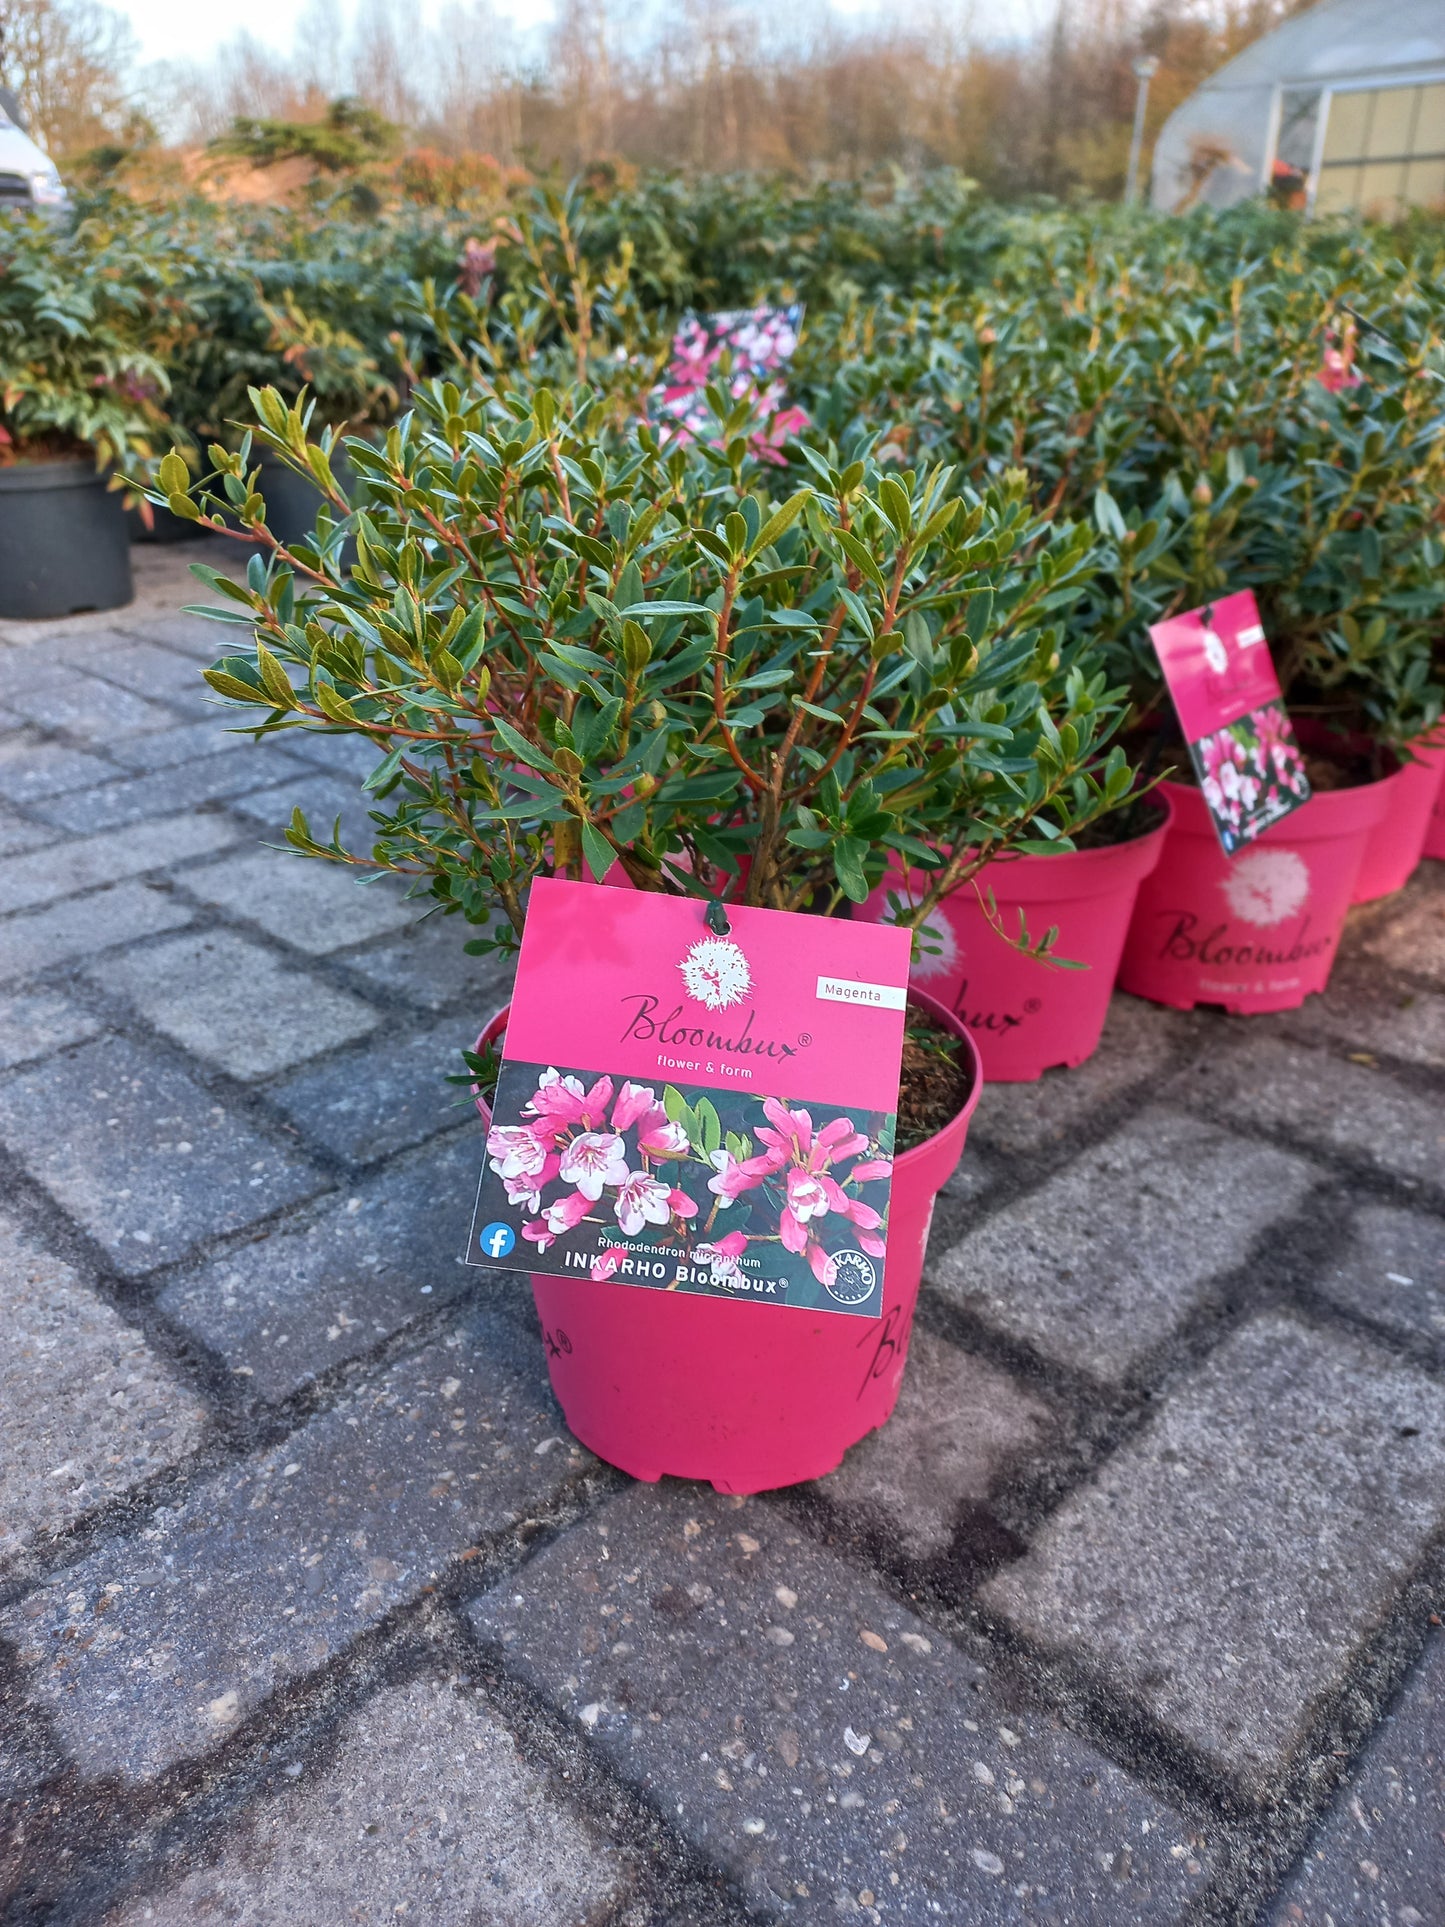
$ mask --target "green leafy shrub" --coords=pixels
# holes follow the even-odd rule
[[[382,444],[345,443],[357,480],[353,503],[331,481],[332,443],[307,442],[302,411],[259,393],[256,441],[316,480],[330,498],[313,546],[286,550],[267,534],[246,450],[216,454],[225,487],[198,493],[213,525],[238,515],[271,551],[240,586],[212,575],[248,638],[207,673],[222,698],[261,713],[259,735],[306,727],[360,734],[376,746],[372,849],[348,851],[297,816],[287,839],[301,853],[408,876],[449,910],[481,923],[502,906],[501,942],[514,942],[532,877],[622,871],[635,886],[824,912],[865,898],[894,854],[933,875],[912,922],[1006,848],[1054,848],[1129,792],[1130,771],[1109,739],[1123,715],[1117,693],[1081,668],[1065,627],[1094,566],[1091,531],[1032,513],[1019,475],[981,492],[958,488],[948,469],[885,474],[874,461],[806,450],[809,480],[785,493],[748,458],[749,409],[713,391],[718,443],[665,448],[643,421],[623,422],[591,391],[459,389],[432,382]],[[156,500],[194,516],[180,461],[168,462]],[[338,564],[347,535],[359,557],[350,572]]]
[[[0,462],[52,459],[89,452],[99,466],[141,470],[175,438],[169,405],[169,364],[189,324],[182,265],[171,252],[137,245],[131,226],[96,212],[65,229],[37,214],[0,213]]]

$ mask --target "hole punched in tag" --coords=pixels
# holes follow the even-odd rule
[[[726,937],[731,934],[731,927],[724,904],[719,898],[708,902],[705,917],[706,925],[715,936]]]

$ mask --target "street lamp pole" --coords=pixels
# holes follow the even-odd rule
[[[1134,204],[1138,198],[1139,172],[1150,82],[1159,69],[1160,61],[1154,56],[1138,56],[1132,63],[1132,70],[1138,82],[1134,120],[1129,156],[1125,193],[1125,204]]]

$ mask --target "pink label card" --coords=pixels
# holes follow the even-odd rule
[[[1150,631],[1202,791],[1225,853],[1231,854],[1311,798],[1310,785],[1282,694],[1253,592],[1244,591],[1152,626]]]
[[[881,1306],[911,932],[888,925],[727,905],[728,934],[715,934],[700,900],[549,879],[533,884],[468,1253],[468,1262],[557,1276],[877,1317]]]

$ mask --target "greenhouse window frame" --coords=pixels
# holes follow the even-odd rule
[[[1436,63],[1405,71],[1395,70],[1320,80],[1309,77],[1276,81],[1272,91],[1268,133],[1258,184],[1261,193],[1269,187],[1277,157],[1286,99],[1290,94],[1317,91],[1318,101],[1310,162],[1306,180],[1306,209],[1314,212],[1324,165],[1324,151],[1333,103],[1338,96],[1440,84],[1445,83],[1445,64]],[[1434,158],[1414,155],[1406,157],[1382,157],[1390,160]]]

